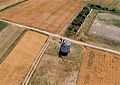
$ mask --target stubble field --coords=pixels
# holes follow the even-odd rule
[[[89,48],[87,47],[83,56],[83,60],[81,66],[78,82],[78,84],[76,85],[120,85],[120,80],[119,82],[120,78],[120,66],[119,68],[120,62],[120,55],[114,54],[108,52],[100,51],[95,49]]]
[[[0,0],[0,10],[1,10],[7,7],[15,4],[21,2],[25,0]]]
[[[19,42],[16,46],[7,57],[0,65],[0,84],[3,85],[20,85],[24,79],[26,74],[27,74],[28,70],[29,72],[30,67],[34,61],[40,51],[45,43],[47,39],[47,36],[45,35],[30,31],[28,31]]]
[[[0,63],[4,60],[7,55],[7,54],[11,49],[12,47],[11,46],[15,43],[18,38],[23,32],[25,29],[26,28],[16,27],[18,26],[13,26],[9,24],[9,25],[0,32]]]
[[[53,1],[49,0],[29,0],[25,2],[21,4],[20,4],[15,7],[9,9],[0,13],[0,18],[8,20],[14,22],[29,26],[38,28],[39,29],[45,30],[50,32],[57,33],[61,32],[66,25],[69,24],[70,20],[75,16],[73,15],[77,15],[75,14],[80,11],[84,5],[84,3],[79,0],[51,0]]]

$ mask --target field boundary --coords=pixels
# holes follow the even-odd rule
[[[90,15],[93,10],[92,8],[90,12],[88,15],[87,15],[83,23],[80,27],[77,33],[76,34],[77,36],[80,32],[80,31],[82,28],[86,20]]]
[[[22,3],[27,1],[29,0],[20,0],[22,1],[14,2],[4,6],[0,6],[0,12],[1,12],[14,6]]]
[[[84,6],[81,8],[82,9],[77,12],[76,13],[75,15],[68,23],[59,34],[61,35],[68,27],[72,22],[79,14],[84,7]]]
[[[36,57],[36,58],[33,63],[31,67],[30,68],[30,69],[22,83],[22,85],[27,85],[31,77],[37,66],[41,59],[44,54],[44,53],[50,42],[50,38],[51,40],[50,35],[47,40],[46,41],[46,42]]]
[[[115,51],[111,49],[107,48],[99,47],[100,46],[95,46],[91,44],[87,44],[87,43],[81,41],[77,41],[63,36],[56,34],[45,31],[34,28],[27,26],[23,26],[25,25],[18,24],[8,21],[1,19],[0,18],[1,21],[9,23],[15,25],[22,27],[24,27],[28,29],[33,30],[37,32],[39,32],[45,34],[49,36],[52,36],[65,39],[73,43],[74,43],[85,46],[97,49],[109,52],[113,53],[118,54],[120,55],[120,52],[119,51]]]
[[[4,58],[2,58],[1,62],[0,60],[0,65],[9,54],[12,50],[13,48],[14,50],[14,48],[24,35],[27,31],[25,28],[24,31],[19,34],[21,35],[17,35],[14,41],[12,41],[12,42],[5,50],[2,54],[2,56],[4,56]]]

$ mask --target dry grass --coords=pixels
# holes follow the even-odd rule
[[[50,43],[42,58],[37,67],[34,73],[29,82],[29,85],[76,85],[77,77],[78,77],[79,69],[81,62],[82,58],[83,48],[80,46],[72,43],[71,50],[70,54],[69,55],[62,58],[58,57],[58,53],[59,45],[60,45],[59,43],[59,39],[53,38]]]

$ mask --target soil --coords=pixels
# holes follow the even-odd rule
[[[2,60],[3,60],[5,56],[3,55],[6,55],[6,51],[7,53],[10,49],[11,45],[13,45],[13,44],[21,34],[25,29],[26,28],[21,28],[16,26],[8,25],[7,27],[3,29],[0,33],[0,64]]]
[[[119,42],[120,42],[120,24],[119,26],[120,21],[120,17],[118,16],[106,13],[99,13],[94,21],[94,22],[91,27],[88,33],[90,35],[100,38],[112,41]]]
[[[120,66],[119,68],[120,62],[120,55],[114,54],[107,52],[94,49],[90,48],[87,47],[85,50],[85,52],[83,56],[83,60],[80,69],[81,67],[79,75],[78,84],[76,85],[120,85],[120,76],[119,78],[120,74]]]
[[[53,1],[49,0],[29,0],[25,2],[16,6],[17,7],[14,7],[2,12],[1,14],[0,12],[0,18],[4,19],[21,24],[22,24],[33,27],[43,30],[55,33],[57,33],[61,32],[66,25],[70,23],[68,22],[75,16],[77,12],[81,10],[84,4],[84,3],[80,1],[82,0],[51,0]]]
[[[81,62],[82,58],[83,48],[80,46],[72,43],[71,50],[71,52],[67,55],[69,56],[65,56],[61,58],[58,55],[59,43],[59,39],[53,38],[50,43],[42,58],[37,67],[35,71],[30,80],[28,85],[76,85],[77,77],[78,77],[79,69]]]
[[[0,10],[4,9],[5,8],[15,4],[21,2],[25,0],[0,0]]]
[[[41,49],[45,43],[48,37],[45,35],[30,31],[28,31],[19,42],[16,46],[7,57],[0,65],[0,84],[3,85],[20,85],[24,79],[26,74],[27,74],[28,70],[29,72],[30,67],[34,61]]]

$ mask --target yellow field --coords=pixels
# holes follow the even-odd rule
[[[94,49],[90,48],[87,47],[83,56],[83,60],[80,68],[80,72],[79,76],[78,83],[77,85],[120,85],[120,79],[119,81],[120,77],[120,55],[114,54],[107,52]]]
[[[23,80],[25,77],[25,76],[29,70],[31,65],[34,61],[34,60],[38,54],[45,43],[47,39],[47,36],[34,32],[30,31],[28,31],[23,37],[12,51],[3,62],[3,63],[0,64],[0,85],[20,85]]]

